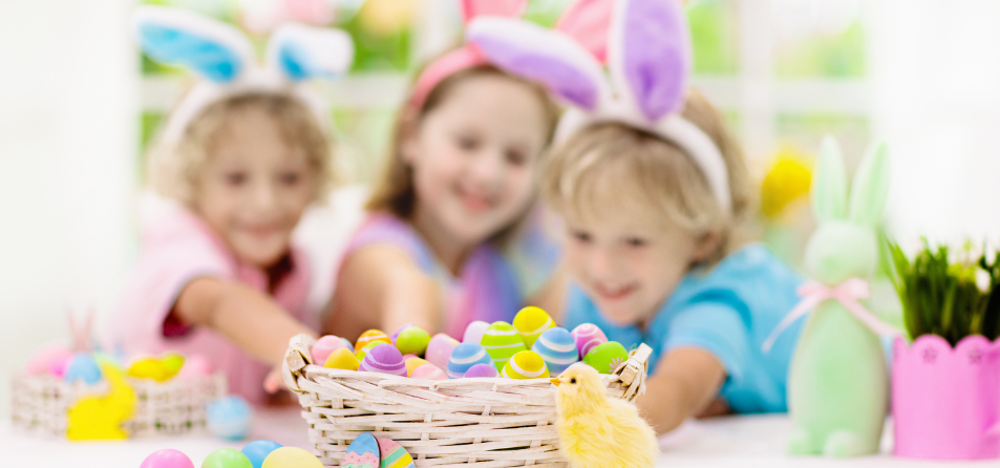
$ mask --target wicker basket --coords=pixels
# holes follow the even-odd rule
[[[316,454],[325,466],[338,467],[351,441],[363,432],[375,432],[400,444],[413,456],[416,467],[468,467],[491,468],[530,466],[541,468],[569,466],[558,450],[554,388],[548,379],[512,380],[502,378],[437,381],[407,378],[375,373],[330,369],[312,364],[310,350],[316,340],[306,335],[292,338],[283,368],[285,383],[298,394]],[[652,350],[642,344],[612,375],[604,376],[610,396],[631,401],[645,390],[646,363]]]
[[[164,383],[141,379],[126,379],[135,392],[137,402],[134,417],[124,424],[126,431],[133,437],[176,435],[205,431],[206,406],[211,402],[226,395],[227,387],[225,374],[217,373],[211,376],[183,378],[176,378]],[[80,397],[106,394],[108,387],[105,382],[89,385],[79,382],[69,385],[61,379],[48,375],[33,376],[15,375],[12,379],[12,417],[14,426],[28,432],[46,436],[65,437],[68,425],[67,411]]]

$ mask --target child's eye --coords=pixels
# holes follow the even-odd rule
[[[280,175],[280,181],[283,185],[290,186],[296,185],[301,179],[300,173],[291,172],[287,172],[289,173],[284,173]]]
[[[590,234],[586,232],[582,231],[573,231],[571,235],[576,241],[584,243],[588,243],[592,240]]]
[[[631,237],[626,239],[626,244],[630,247],[643,247],[647,245],[647,241],[644,239],[635,237]]]
[[[233,186],[239,186],[244,184],[247,180],[247,174],[240,172],[231,172],[225,174],[224,177],[226,184]]]
[[[508,162],[512,165],[517,166],[522,166],[526,164],[527,158],[523,151],[515,150],[511,150],[506,152],[506,158]]]
[[[462,136],[458,136],[457,139],[457,143],[460,148],[466,151],[474,151],[479,147],[479,143],[478,139],[472,137]]]

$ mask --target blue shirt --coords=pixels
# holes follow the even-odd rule
[[[661,354],[678,347],[699,347],[715,355],[725,367],[728,376],[719,394],[736,413],[787,412],[786,387],[789,364],[803,321],[798,321],[782,333],[769,352],[764,353],[760,347],[781,320],[800,300],[796,292],[803,279],[788,266],[780,261],[764,245],[754,244],[733,253],[711,269],[691,272],[684,278],[659,310],[647,329],[642,330],[635,326],[614,326],[602,316],[594,303],[575,284],[571,289],[568,302],[566,325],[570,330],[583,323],[592,323],[600,327],[611,341],[618,341],[627,348],[633,348],[643,341],[654,349],[649,365],[652,373]]]

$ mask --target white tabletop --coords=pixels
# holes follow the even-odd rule
[[[986,462],[925,462],[899,459],[884,455],[847,460],[835,460],[819,458],[791,458],[784,455],[784,445],[791,426],[787,416],[741,416],[689,422],[673,433],[661,439],[662,454],[656,466],[673,468],[692,467],[765,467],[769,468],[856,467],[884,467],[891,468],[961,466],[1000,466],[1000,461]],[[119,442],[72,443],[64,440],[45,439],[23,434],[12,428],[9,423],[0,424],[0,467],[136,468],[149,453],[164,448],[175,448],[185,453],[198,465],[212,451],[224,447],[241,448],[243,443],[231,443],[204,436],[138,439]],[[250,439],[270,439],[285,445],[309,448],[306,426],[297,409],[258,411]],[[886,449],[890,444],[891,427],[887,427]]]

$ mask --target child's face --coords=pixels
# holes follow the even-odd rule
[[[236,117],[222,129],[210,150],[208,160],[196,186],[195,207],[212,228],[225,240],[239,258],[257,266],[266,267],[273,265],[287,253],[292,231],[314,195],[307,160],[303,151],[286,143],[273,119],[262,111],[251,110]]]
[[[525,85],[501,76],[476,76],[457,83],[443,102],[423,119],[414,135],[404,142],[403,155],[412,168],[417,199],[417,218],[423,217],[457,242],[480,243],[504,228],[525,209],[533,194],[535,173],[538,159],[546,144],[547,128],[544,105],[533,91]]]
[[[618,326],[637,325],[645,327],[699,257],[699,240],[692,234],[671,222],[653,223],[644,220],[643,215],[629,216],[630,210],[615,210],[607,209],[602,211],[599,222],[566,215],[567,238],[565,249],[565,259],[571,273],[584,291],[595,303],[606,319]]]

